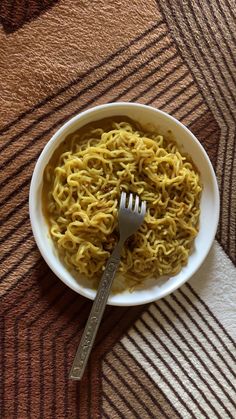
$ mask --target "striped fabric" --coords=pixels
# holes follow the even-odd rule
[[[2,0],[0,7],[0,93],[1,102],[0,125],[0,187],[1,246],[0,321],[0,419],[127,418],[187,418],[236,419],[236,195],[233,188],[236,175],[235,116],[236,103],[235,40],[236,26],[235,5],[228,0],[205,1],[201,0],[134,0],[57,1],[49,0]],[[215,242],[204,264],[188,283],[168,297],[149,305],[130,308],[108,307],[85,375],[81,383],[68,381],[68,373],[91,306],[90,302],[69,290],[54,276],[40,256],[32,236],[28,214],[28,191],[34,165],[43,147],[59,127],[72,116],[89,107],[112,101],[132,101],[148,104],[168,112],[189,127],[206,149],[217,174],[221,200],[220,222]]]

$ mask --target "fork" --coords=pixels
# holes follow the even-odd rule
[[[118,243],[114,249],[107,263],[99,285],[97,293],[88,319],[78,348],[72,366],[69,377],[70,379],[79,380],[82,378],[96,335],[103,315],[113,281],[120,262],[121,251],[126,239],[136,232],[142,223],[146,213],[146,201],[141,201],[137,195],[134,200],[132,192],[127,199],[125,192],[121,192],[120,205],[118,215],[118,219],[120,238]],[[126,201],[128,201],[128,206],[126,206]]]

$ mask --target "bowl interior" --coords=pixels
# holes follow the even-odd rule
[[[80,294],[94,300],[96,292],[90,288],[88,281],[82,277],[79,281],[75,279],[58,258],[54,245],[50,237],[48,227],[43,214],[41,202],[42,182],[44,169],[54,151],[67,135],[88,123],[108,117],[123,115],[127,116],[137,121],[144,127],[151,127],[162,134],[174,138],[183,150],[191,156],[200,173],[203,186],[203,191],[201,199],[200,230],[195,240],[193,252],[189,258],[187,266],[183,267],[179,274],[164,280],[155,281],[152,277],[142,283],[142,287],[132,292],[126,291],[109,296],[108,304],[121,306],[143,304],[156,300],[172,292],[189,279],[200,266],[208,253],[215,236],[218,222],[219,210],[219,194],[215,175],[209,159],[204,149],[190,131],[174,118],[159,110],[144,105],[131,103],[115,103],[96,107],[82,113],[73,118],[60,128],[47,144],[41,154],[36,164],[31,183],[30,192],[30,216],[33,233],[40,252],[51,269],[69,287]]]

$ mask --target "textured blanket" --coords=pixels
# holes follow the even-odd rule
[[[233,190],[236,174],[235,117],[236,65],[235,42],[236,25],[235,6],[230,0],[73,0],[2,0],[0,7],[0,166],[1,267],[0,342],[0,417],[5,419],[122,418],[198,418],[236,418],[236,194]],[[188,126],[204,146],[214,166],[217,175],[221,199],[220,221],[216,239],[207,259],[197,273],[180,289],[168,297],[149,305],[132,308],[107,308],[86,373],[81,383],[68,380],[69,371],[92,303],[77,295],[54,276],[40,256],[31,232],[28,211],[29,184],[37,157],[49,139],[64,122],[81,111],[97,104],[120,100],[140,102],[167,111]]]

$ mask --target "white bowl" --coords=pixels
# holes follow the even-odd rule
[[[56,275],[67,285],[76,292],[90,299],[94,299],[96,292],[90,288],[87,282],[76,280],[59,259],[53,242],[50,237],[48,226],[43,215],[41,198],[43,174],[45,167],[54,151],[67,135],[90,122],[117,115],[127,116],[143,125],[151,124],[159,132],[164,135],[171,130],[177,143],[190,155],[200,172],[203,189],[201,200],[200,229],[195,241],[194,250],[189,258],[188,263],[178,274],[164,281],[158,281],[151,278],[143,283],[142,288],[131,292],[127,291],[109,296],[108,305],[129,306],[143,304],[159,299],[169,294],[178,288],[193,275],[203,262],[209,251],[215,236],[219,217],[219,193],[216,179],[212,165],[204,149],[194,135],[181,123],[170,115],[151,107],[135,103],[122,103],[117,102],[98,106],[90,109],[77,115],[66,123],[57,131],[44,148],[36,164],[31,182],[29,200],[29,207],[32,229],[38,247],[45,261]]]

